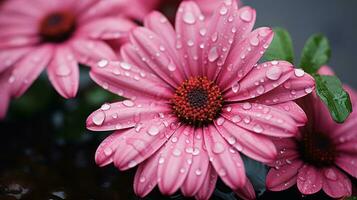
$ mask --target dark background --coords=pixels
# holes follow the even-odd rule
[[[88,70],[82,67],[81,72],[81,87],[77,98],[72,100],[65,100],[56,94],[49,84],[46,76],[42,76],[23,97],[12,102],[7,118],[0,123],[0,200],[27,199],[101,199],[116,200],[139,199],[133,194],[132,185],[134,170],[119,173],[112,165],[101,169],[94,164],[94,155],[96,148],[108,133],[90,132],[85,130],[85,120],[87,116],[105,102],[110,102],[120,100],[120,98],[106,92],[89,81]],[[288,29],[292,36],[295,47],[295,53],[299,59],[302,47],[309,36],[314,33],[324,33],[330,40],[332,51],[332,57],[330,64],[343,81],[357,88],[356,69],[354,62],[357,50],[357,0],[247,0],[243,2],[257,9],[257,22],[256,27],[264,26],[281,27]],[[311,196],[301,196],[295,188],[279,193],[266,192],[260,199],[329,199],[321,193]],[[236,199],[222,184],[218,184],[218,189],[212,199]],[[179,194],[172,197],[161,197],[158,191],[154,191],[147,199],[184,199]]]

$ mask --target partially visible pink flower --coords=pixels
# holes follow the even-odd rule
[[[176,17],[175,30],[163,15],[157,12],[152,13],[144,20],[145,27],[135,28],[130,35],[130,42],[121,47],[121,56],[124,61],[100,61],[105,64],[91,69],[91,78],[105,89],[128,98],[121,102],[105,104],[87,118],[87,128],[94,131],[105,131],[116,130],[113,134],[106,138],[97,149],[95,159],[98,165],[103,166],[112,163],[122,171],[139,165],[134,182],[134,191],[141,197],[146,196],[157,184],[162,194],[169,195],[180,189],[185,196],[193,196],[197,199],[209,199],[214,189],[218,175],[225,184],[246,198],[254,198],[254,190],[247,180],[243,163],[239,152],[261,162],[272,162],[278,154],[270,137],[290,137],[295,135],[299,126],[306,122],[306,115],[293,100],[306,95],[315,87],[312,77],[285,61],[274,61],[257,64],[274,37],[271,28],[258,28],[252,32],[256,15],[255,10],[249,7],[238,8],[235,2],[226,1],[218,6],[212,17],[206,22],[197,4],[187,1],[180,4]]]
[[[11,97],[18,97],[22,95],[45,68],[52,84],[59,94],[66,98],[70,98],[75,96],[77,92],[79,80],[79,74],[78,63],[90,65],[96,64],[102,58],[111,59],[115,59],[116,57],[112,50],[104,41],[127,36],[127,32],[135,25],[125,17],[127,4],[122,0],[112,0],[108,1],[94,0],[86,0],[82,1],[74,0],[9,0],[4,2],[0,8],[0,85],[1,89],[0,96],[1,105],[0,110],[0,118],[5,115],[7,107],[7,103]],[[118,12],[122,14],[123,17],[117,17]]]
[[[322,101],[318,98],[316,94],[311,94],[303,99],[302,103],[304,108],[307,113],[309,120],[306,126],[301,128],[299,133],[295,138],[283,139],[275,141],[279,152],[277,160],[272,165],[273,167],[269,172],[267,176],[267,188],[274,191],[279,191],[287,189],[296,184],[300,192],[306,195],[316,193],[322,189],[328,195],[334,198],[338,198],[351,195],[351,182],[347,174],[357,178],[357,112],[352,112],[348,120],[343,124],[338,124],[334,122],[330,115],[328,110]],[[353,110],[357,109],[357,97],[355,91],[346,87],[352,99]],[[332,71],[324,66],[320,71],[320,73],[332,75]]]

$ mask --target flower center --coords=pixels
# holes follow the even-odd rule
[[[174,113],[179,117],[182,122],[190,124],[196,126],[201,126],[211,122],[218,117],[223,105],[223,98],[220,90],[218,86],[213,82],[209,80],[205,77],[198,76],[196,77],[192,77],[182,83],[176,90],[175,94],[171,100],[172,105]]]
[[[66,40],[71,36],[75,29],[76,25],[76,21],[75,17],[71,12],[65,11],[57,11],[59,12],[55,12],[48,15],[43,18],[40,24],[39,31],[43,41],[57,43],[62,42]]]
[[[324,167],[333,165],[335,160],[336,154],[336,150],[335,146],[330,138],[326,135],[321,133],[316,132],[310,133],[312,132],[305,131],[299,145],[299,149],[303,159],[306,162],[317,167]]]

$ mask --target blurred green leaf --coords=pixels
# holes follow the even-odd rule
[[[347,118],[352,111],[352,106],[349,94],[343,89],[342,84],[339,79],[335,76],[314,75],[316,83],[316,90],[318,95],[324,103],[325,103],[329,110],[331,115],[335,121],[339,123],[343,123]]]
[[[292,40],[290,35],[288,31],[282,28],[277,27],[273,29],[275,34],[274,38],[267,51],[265,52],[264,59],[265,60],[269,61],[274,60],[285,60],[291,62],[289,63],[293,63],[294,59],[294,53]]]
[[[316,73],[320,67],[326,64],[329,60],[331,55],[331,51],[329,43],[327,38],[324,36],[320,34],[315,34],[310,37],[307,41],[303,49],[302,53],[300,66],[307,72],[310,74]]]
[[[352,197],[348,197],[344,200],[357,200],[357,197],[355,196],[350,196]]]
[[[265,192],[266,188],[266,176],[268,172],[268,170],[267,166],[263,164],[248,157],[241,154],[241,156],[243,160],[247,176],[251,182],[255,190],[258,194],[259,196],[263,194]]]

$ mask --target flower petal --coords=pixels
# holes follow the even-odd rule
[[[79,68],[72,50],[64,46],[57,47],[52,60],[47,70],[49,79],[56,90],[60,95],[66,98],[72,98],[76,96],[78,90],[79,80]]]
[[[212,165],[209,165],[204,181],[201,187],[198,191],[196,195],[195,194],[195,199],[200,200],[208,200],[211,196],[215,188],[218,177],[217,174]]]
[[[9,80],[11,83],[12,90],[12,94],[17,97],[21,96],[28,88],[32,83],[40,74],[47,66],[52,58],[53,52],[53,46],[49,45],[43,45],[33,50],[30,54],[28,54],[15,65],[11,76]]]
[[[175,65],[174,60],[169,54],[164,51],[160,47],[164,45],[165,43],[160,37],[153,32],[146,28],[138,27],[132,31],[130,36],[130,40],[134,47],[137,51],[137,53],[141,58],[147,65],[148,69],[154,73],[159,77],[172,86],[176,87],[181,84],[184,79],[183,75],[180,71],[181,67]]]
[[[134,179],[134,193],[140,197],[144,197],[145,196],[152,191],[157,184],[157,180],[158,168],[159,160],[161,153],[162,152],[156,152],[153,156],[149,158],[141,164],[139,166],[136,172]]]
[[[164,145],[168,138],[173,134],[176,129],[176,119],[169,117],[164,118],[159,118],[144,122],[131,129],[126,137],[119,141],[114,156],[114,165],[120,170],[126,170],[133,167],[142,162],[148,158],[153,154],[163,145]],[[171,128],[175,127],[174,129]]]
[[[290,79],[286,81],[285,82],[285,83],[279,86],[273,90],[258,97],[253,100],[256,102],[260,102],[265,104],[272,105],[285,102],[294,100],[302,97],[310,93],[314,90],[315,86],[315,84],[314,80],[311,76],[300,69],[295,69],[294,71],[294,75],[290,77]]]
[[[245,200],[255,200],[256,198],[255,191],[250,181],[249,180],[248,178],[245,185],[243,188],[240,188],[234,191],[237,195],[238,196],[242,199]]]
[[[270,106],[276,108],[288,113],[295,121],[297,125],[297,126],[301,126],[305,125],[308,120],[307,116],[302,108],[297,104],[293,101],[290,101],[282,103],[273,105]]]
[[[90,22],[84,25],[79,28],[77,33],[80,37],[84,35],[90,38],[95,39],[109,40],[110,39],[117,39],[123,37],[127,37],[130,30],[135,27],[134,23],[126,19],[119,17],[107,17],[105,18],[97,19]]]
[[[112,60],[117,60],[117,58],[114,52],[113,51],[105,42],[101,41],[85,39],[79,39],[79,38],[74,40],[71,44],[71,46],[76,56],[76,58],[80,63],[85,64],[89,66],[94,66],[98,63],[97,62],[103,59]]]
[[[17,35],[13,36],[13,35],[9,37],[2,37],[0,40],[0,49],[16,48],[21,47],[35,46],[39,43],[40,39],[38,37],[34,36],[21,36]]]
[[[87,129],[94,131],[107,131],[114,130],[125,129],[133,127],[138,124],[154,118],[164,118],[166,114],[170,112],[170,108],[166,105],[162,104],[153,104],[149,101],[141,101],[123,100],[125,101],[109,104],[102,104],[101,108],[91,114],[87,119],[86,123]]]
[[[2,87],[0,91],[0,120],[4,119],[6,115],[10,101],[10,94],[11,94],[9,85],[8,80],[9,80],[10,72],[9,70],[8,70],[3,73],[0,73],[0,84]]]
[[[324,192],[331,197],[336,198],[338,198],[346,196],[351,196],[352,192],[352,187],[350,179],[338,169],[334,167],[332,167],[324,170],[324,174],[323,187]]]
[[[275,147],[272,141],[268,137],[250,132],[238,126],[232,122],[227,120],[222,125],[218,125],[216,121],[216,126],[220,133],[227,141],[230,144],[236,149],[249,157],[259,161],[267,163],[272,161],[276,158],[277,152]]]
[[[17,48],[7,49],[6,51],[2,50],[0,52],[0,73],[7,69],[13,65],[24,56],[32,50],[32,48],[30,47],[24,47],[22,48]]]
[[[266,185],[269,190],[274,191],[281,191],[289,188],[295,184],[297,180],[297,175],[298,171],[301,167],[303,165],[303,161],[297,160],[291,163],[292,164],[282,166],[277,169],[275,168],[271,168],[268,173],[266,179]]]
[[[297,125],[291,116],[287,112],[277,109],[273,107],[260,104],[246,102],[244,103],[239,103],[229,104],[229,107],[231,107],[231,112],[223,111],[222,115],[226,118],[235,123],[239,126],[258,134],[262,134],[270,136],[279,137],[290,137],[296,135],[298,130]]]
[[[234,190],[244,186],[246,181],[245,169],[241,158],[239,154],[235,151],[231,151],[229,145],[220,134],[217,130],[215,126],[212,125],[204,128],[204,132],[203,137],[204,135],[205,145],[211,162],[218,174],[225,184]]]
[[[241,101],[253,98],[267,93],[282,84],[287,80],[293,75],[293,67],[290,63],[283,61],[274,61],[270,62],[267,62],[260,64],[255,67],[242,79],[239,82],[228,89],[225,95],[228,101]]]
[[[225,66],[228,70],[223,71],[219,74],[218,81],[219,84],[224,91],[231,88],[232,86],[238,82],[250,72],[253,67],[262,56],[264,52],[269,45],[273,38],[274,33],[271,28],[263,27],[264,28],[259,28],[250,33],[243,41],[235,45],[231,50],[226,60]]]
[[[201,57],[202,52],[202,48],[200,46],[203,42],[204,38],[200,34],[200,30],[205,28],[204,25],[203,16],[198,6],[195,2],[191,1],[181,2],[178,11],[176,14],[175,26],[178,37],[176,46],[180,55],[182,59],[184,71],[187,77],[194,76],[202,75],[202,65],[203,65]]]
[[[186,196],[193,196],[198,192],[205,180],[206,174],[210,172],[208,171],[209,167],[209,162],[208,155],[205,149],[204,150],[204,145],[202,129],[200,128],[199,128],[195,130],[193,144],[193,148],[189,148],[185,150],[193,155],[192,162],[190,161],[191,165],[186,179],[184,183],[181,188],[182,193]]]
[[[353,146],[355,155],[349,155],[345,153],[340,153],[340,155],[336,158],[336,162],[337,166],[338,166],[352,176],[356,178],[357,178],[357,151],[356,150],[357,146],[355,141]]]
[[[297,186],[300,192],[304,194],[313,194],[319,191],[322,187],[322,183],[323,179],[322,175],[320,171],[314,167],[309,165],[305,165],[299,170],[297,180]]]
[[[190,161],[192,161],[192,154],[186,152],[186,149],[193,148],[193,135],[194,131],[193,128],[183,126],[177,130],[173,135],[171,140],[167,142],[163,150],[161,157],[161,161],[158,168],[158,178],[159,180],[158,185],[161,192],[166,195],[170,195],[176,192],[181,186],[184,182],[187,176],[190,169]]]
[[[98,62],[97,67],[92,69],[90,73],[91,78],[98,84],[102,86],[103,88],[121,96],[133,99],[148,99],[159,101],[166,101],[172,96],[172,92],[171,88],[167,85],[159,78],[152,74],[137,68],[136,66],[123,62],[110,62],[106,60],[102,60]]]

